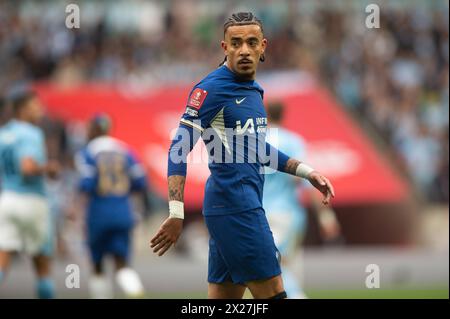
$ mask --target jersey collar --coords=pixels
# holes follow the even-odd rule
[[[235,72],[234,72],[230,69],[228,67],[225,62],[220,68],[223,74],[230,77],[230,79],[233,79],[235,83],[244,86],[249,89],[256,89],[261,95],[262,98],[264,94],[264,91],[262,87],[254,80],[243,81],[241,80],[237,77]]]

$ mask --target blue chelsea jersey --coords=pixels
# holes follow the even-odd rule
[[[263,103],[263,90],[256,81],[241,81],[227,66],[223,65],[211,73],[195,86],[190,94],[185,112],[181,120],[181,125],[192,127],[197,131],[201,133],[209,154],[209,167],[211,174],[206,182],[203,215],[221,215],[235,213],[262,207],[262,202],[264,179],[264,169],[261,159],[261,153],[265,148],[265,136],[267,125],[267,118]]]
[[[88,195],[87,219],[90,224],[99,225],[115,225],[122,226],[126,228],[132,224],[132,209],[129,199],[131,192],[146,189],[146,175],[142,166],[137,160],[126,144],[119,140],[108,136],[100,136],[89,142],[89,144],[77,154],[75,162],[80,176],[79,185],[79,189]]]

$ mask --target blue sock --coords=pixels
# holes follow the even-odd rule
[[[38,281],[36,286],[38,298],[41,299],[50,299],[54,298],[54,288],[53,281],[49,278],[40,278]]]
[[[0,270],[0,284],[1,284],[4,277],[4,275],[3,271]]]

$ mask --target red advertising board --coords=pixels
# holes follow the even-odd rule
[[[286,127],[302,135],[308,143],[308,157],[305,161],[324,173],[332,180],[336,190],[334,205],[340,205],[400,201],[407,195],[408,189],[386,160],[370,142],[363,132],[326,91],[314,86],[300,90],[276,90],[266,86],[265,100],[281,99],[286,105]],[[113,119],[113,135],[125,141],[134,148],[148,169],[150,182],[155,190],[164,198],[167,193],[167,153],[170,142],[170,134],[177,128],[179,119],[184,110],[189,98],[190,87],[165,87],[136,93],[114,85],[86,84],[65,90],[49,84],[41,83],[36,85],[36,89],[46,106],[49,113],[66,121],[85,121],[98,111],[107,112]],[[195,209],[201,208],[203,197],[204,184],[209,174],[206,159],[199,164],[189,164],[185,198],[186,206]],[[189,160],[206,158],[203,142],[198,142]]]

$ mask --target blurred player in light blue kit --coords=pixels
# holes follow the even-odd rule
[[[128,146],[123,142],[115,138],[108,136],[112,123],[106,114],[99,114],[91,120],[89,128],[89,144],[76,155],[76,165],[80,175],[79,189],[87,195],[87,213],[86,217],[88,244],[94,268],[94,274],[90,281],[90,290],[93,298],[113,298],[112,286],[104,274],[103,263],[105,255],[110,255],[114,258],[116,274],[116,281],[127,297],[141,297],[144,293],[143,286],[137,272],[129,267],[129,260],[132,230],[134,223],[130,197],[132,192],[144,192],[147,186],[145,170],[138,162]]]
[[[282,275],[287,295],[294,299],[304,299],[306,296],[299,284],[299,279],[286,267],[296,252],[297,247],[304,237],[308,223],[306,210],[299,202],[300,192],[311,186],[304,181],[285,174],[278,173],[270,168],[266,168],[266,173],[263,197],[263,204],[269,224],[273,233],[275,243],[282,256]],[[266,138],[269,143],[291,157],[296,158],[306,158],[306,146],[302,136],[281,127],[284,111],[284,105],[280,102],[268,103],[266,109],[269,128]],[[320,227],[323,236],[329,238],[337,236],[339,232],[339,225],[332,212],[320,207],[319,218]],[[320,205],[315,205],[317,209]]]
[[[42,106],[37,96],[31,92],[23,92],[13,100],[13,109],[14,117],[0,129],[0,175],[2,191],[0,197],[0,284],[10,263],[11,253],[16,252],[24,252],[32,256],[35,269],[38,279],[36,286],[37,297],[46,299],[54,297],[54,286],[50,276],[50,266],[53,242],[51,227],[51,219],[45,186],[45,174],[54,177],[59,170],[59,166],[56,162],[48,161],[43,131],[37,126],[43,115]]]

